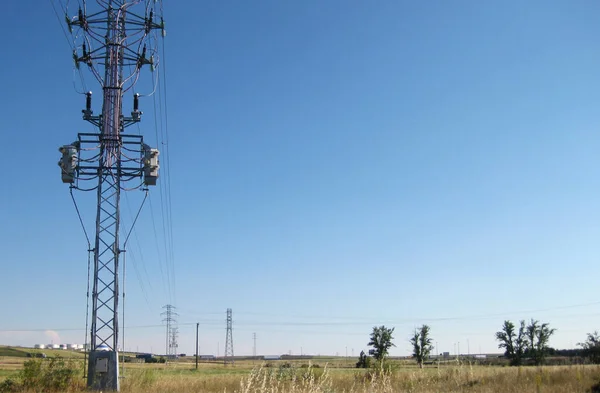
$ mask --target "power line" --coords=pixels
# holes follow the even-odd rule
[[[296,326],[330,326],[335,327],[343,325],[356,326],[361,326],[374,323],[373,321],[378,321],[383,318],[373,318],[371,322],[347,322],[343,323],[337,322],[320,322],[314,323],[298,321],[281,322],[271,321],[250,321],[236,320],[236,329],[242,330],[246,327],[259,326],[277,327],[288,326],[292,327]],[[490,317],[505,316],[517,314],[568,309],[599,305],[599,301],[579,304],[547,308],[507,312],[500,314],[488,314],[469,316],[464,316],[449,318],[441,318],[440,321],[455,320],[463,320],[478,319],[484,317]],[[0,329],[0,332],[37,332],[54,331],[58,332],[81,331],[86,329],[79,327],[62,327],[54,328],[47,327],[43,328],[28,328]],[[192,326],[198,324],[205,326],[213,326],[218,330],[218,326],[222,326],[222,320],[216,319],[201,319],[196,322],[179,322],[177,326]],[[592,316],[600,316],[600,313],[594,313],[570,314],[546,316],[548,318],[570,318]],[[127,326],[128,329],[164,328],[164,325],[150,324],[152,325],[139,325]],[[415,318],[410,319],[396,320],[391,320],[391,322],[403,324],[422,322],[425,319]],[[223,313],[208,312],[203,315],[214,315]],[[280,317],[286,317],[288,316],[271,314]],[[248,314],[258,315],[260,313],[245,313]],[[349,319],[352,317],[343,317]],[[319,333],[322,331],[313,331]]]
[[[292,333],[325,334],[364,335],[364,333],[344,332],[337,330],[281,330],[281,327],[309,327],[311,326],[289,323],[284,325],[276,322],[267,322],[247,324],[242,321],[236,321],[236,329],[245,331],[254,332],[254,327],[259,326],[265,326],[264,330],[279,332]],[[75,328],[71,327],[67,328],[48,328],[26,328],[0,329],[0,333],[30,333],[51,331],[62,332],[78,332],[85,331],[85,328],[79,327]],[[194,326],[198,324],[217,331],[222,329],[222,320],[208,320],[196,322],[178,322],[177,326]],[[586,313],[584,314],[572,314],[547,316],[547,318],[560,319],[568,319],[572,318],[600,316],[600,313]],[[127,326],[128,330],[165,328],[165,324],[152,324],[148,325],[139,325]],[[333,327],[338,327],[341,325],[330,325]],[[413,322],[421,322],[421,320],[416,320]],[[362,323],[359,325],[366,325]]]

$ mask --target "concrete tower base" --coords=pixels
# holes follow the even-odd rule
[[[118,361],[118,351],[91,351],[89,355],[88,374],[87,385],[89,389],[103,391],[107,390],[120,391]]]

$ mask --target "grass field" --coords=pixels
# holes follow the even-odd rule
[[[450,393],[467,392],[489,393],[493,392],[578,393],[600,392],[600,366],[591,365],[528,367],[473,366],[467,363],[439,367],[431,366],[420,371],[412,361],[396,361],[392,372],[382,374],[375,371],[354,369],[349,362],[331,359],[318,359],[309,366],[307,361],[275,362],[241,361],[232,366],[219,363],[201,363],[196,371],[191,358],[187,361],[179,361],[163,364],[127,363],[122,371],[121,387],[123,392],[139,393],[143,392],[208,393],[238,392],[243,393],[332,393],[336,392],[355,393],[398,393],[402,392],[423,393],[446,392]],[[16,378],[28,357],[17,356],[0,356],[0,381],[9,378]],[[78,376],[70,391],[85,392],[85,382],[83,378],[83,358],[75,355],[72,360]]]

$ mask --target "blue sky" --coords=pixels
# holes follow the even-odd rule
[[[163,227],[162,211],[168,207],[167,188],[153,188],[128,246],[125,349],[164,351],[164,334],[160,314],[167,302],[178,306],[181,352],[193,352],[196,322],[201,322],[201,353],[222,353],[225,339],[225,309],[233,308],[235,354],[250,354],[255,331],[258,353],[358,354],[366,345],[372,326],[383,324],[396,327],[394,356],[409,354],[408,338],[415,327],[428,322],[439,350],[452,352],[459,341],[461,352],[498,352],[494,336],[504,320],[539,319],[558,329],[550,344],[559,348],[572,347],[600,325],[597,283],[600,247],[599,174],[600,84],[599,3],[591,1],[414,2],[396,1],[164,2],[167,31],[164,59],[167,86],[168,140],[156,134],[152,98],[143,96],[139,104],[145,115],[139,128],[149,143],[161,148],[163,187],[170,183],[171,224]],[[93,129],[80,118],[85,99],[74,90],[71,53],[49,1],[36,7],[14,0],[5,5],[7,40],[1,70],[4,185],[0,194],[0,247],[2,251],[0,299],[0,344],[29,345],[42,342],[83,342],[85,324],[87,248],[67,187],[60,182],[57,147]],[[89,232],[93,227],[95,195],[80,193],[76,195]],[[141,192],[131,192],[122,200],[126,229],[141,201]],[[86,84],[95,94],[95,111],[99,111],[100,90],[89,77]],[[164,237],[173,232],[173,251],[165,251]],[[146,69],[139,90],[143,93],[152,77]],[[125,97],[125,112],[130,111],[130,97]]]

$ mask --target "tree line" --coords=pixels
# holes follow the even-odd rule
[[[518,327],[511,321],[505,320],[500,330],[495,333],[495,338],[498,342],[498,348],[504,349],[504,356],[510,360],[510,364],[514,366],[523,365],[526,358],[536,365],[542,365],[549,353],[556,351],[549,347],[549,340],[556,331],[549,323],[531,319],[528,324],[523,320],[519,321]],[[382,368],[391,348],[395,347],[393,334],[395,329],[383,325],[373,327],[368,344],[371,348],[367,354],[361,350],[356,368],[369,368],[374,360],[374,364]],[[432,344],[431,330],[429,326],[425,324],[414,331],[413,335],[409,338],[412,348],[412,355],[421,369],[424,363],[430,356],[434,348]],[[600,334],[596,331],[588,333],[585,341],[577,344],[582,350],[582,355],[588,359],[591,363],[600,364]]]

